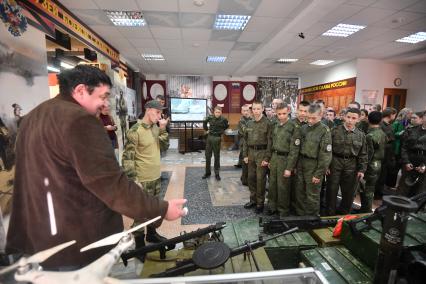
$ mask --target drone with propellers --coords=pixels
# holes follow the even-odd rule
[[[39,265],[58,252],[77,242],[75,240],[67,242],[49,249],[37,253],[29,257],[23,257],[14,264],[5,268],[0,271],[0,276],[15,270],[16,270],[14,277],[19,282],[28,282],[36,284],[85,284],[89,283],[94,284],[123,284],[124,282],[113,278],[107,277],[111,269],[123,252],[130,248],[134,243],[134,238],[131,233],[140,229],[158,220],[161,216],[157,217],[128,230],[110,236],[82,248],[81,252],[100,247],[117,244],[113,249],[95,261],[85,267],[78,270],[66,272],[43,271]]]

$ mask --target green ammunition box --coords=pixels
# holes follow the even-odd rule
[[[350,283],[363,284],[372,283],[373,277],[374,275],[371,269],[356,258],[344,247],[340,246],[319,248],[309,250],[305,250],[301,252],[303,262],[308,266],[314,267],[317,271],[318,269],[330,283]]]

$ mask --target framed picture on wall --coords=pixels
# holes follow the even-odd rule
[[[372,106],[372,104],[363,104],[363,109],[366,109],[369,113]]]

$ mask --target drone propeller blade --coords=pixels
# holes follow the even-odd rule
[[[146,226],[160,219],[161,217],[162,216],[157,216],[157,217],[139,225],[126,231],[112,235],[100,240],[86,246],[80,249],[80,253],[94,248],[106,246],[111,245],[113,245],[119,242],[121,238],[127,235],[128,234],[140,229],[141,228]]]
[[[77,242],[74,240],[59,245],[43,251],[41,251],[31,256],[24,261],[24,263],[41,263],[43,262],[58,252],[75,243]],[[4,274],[15,269],[19,267],[22,263],[23,262],[19,261],[14,264],[5,268],[4,269],[0,271],[0,275]]]

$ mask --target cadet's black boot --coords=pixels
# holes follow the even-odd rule
[[[147,228],[146,241],[149,242],[154,243],[158,243],[166,241],[167,239],[156,232],[155,228],[148,226]],[[173,245],[167,245],[168,250],[171,250],[175,248],[175,247],[174,243]]]
[[[220,175],[218,174],[215,175],[216,180],[220,181],[221,179]]]
[[[135,250],[139,249],[145,246],[145,234],[140,232],[135,232],[134,236],[135,242]],[[146,261],[145,260],[145,255],[139,255],[135,257],[142,262]]]
[[[205,179],[211,176],[211,174],[207,174],[207,173],[203,175],[202,178],[203,179]]]
[[[256,206],[256,203],[252,201],[247,202],[244,206],[244,208],[248,209],[253,207]]]

